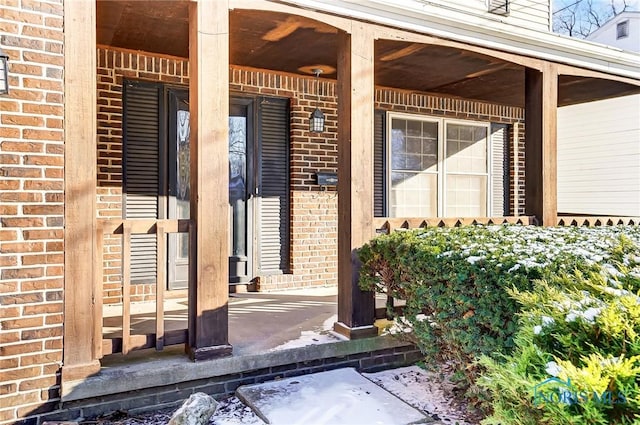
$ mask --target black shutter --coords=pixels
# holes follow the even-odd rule
[[[374,154],[374,217],[386,217],[386,186],[385,182],[386,150],[386,115],[385,111],[379,110],[374,111],[374,147],[373,145]]]
[[[129,219],[158,219],[159,157],[159,118],[160,86],[156,84],[133,82],[125,82],[123,97],[123,148],[124,218]],[[156,235],[144,235],[132,235],[131,248],[131,283],[156,283]]]
[[[492,203],[492,210],[489,215],[498,216],[509,216],[509,158],[508,135],[508,126],[504,124],[499,124],[491,123],[491,145],[492,167],[491,171]]]
[[[258,190],[259,218],[259,247],[258,254],[261,273],[287,272],[289,268],[290,244],[289,153],[289,105],[287,99],[269,98],[261,98],[258,112],[259,162]]]

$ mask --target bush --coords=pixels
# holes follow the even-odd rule
[[[482,422],[486,424],[559,424],[639,424],[640,418],[640,245],[623,238],[619,246],[611,251],[607,263],[588,273],[565,273],[535,282],[532,291],[512,291],[512,295],[522,307],[521,326],[516,337],[516,350],[510,355],[495,358],[483,357],[481,363],[487,369],[479,384],[491,392],[493,415]]]
[[[397,298],[405,299],[407,303],[402,320],[412,329],[415,342],[428,357],[447,361],[471,380],[476,378],[478,370],[473,366],[480,355],[509,354],[514,347],[514,336],[518,328],[519,305],[508,293],[508,288],[523,293],[530,293],[534,280],[549,278],[560,273],[578,271],[584,273],[598,271],[598,263],[611,259],[616,254],[621,234],[629,234],[640,241],[640,231],[624,227],[606,228],[545,228],[529,226],[470,226],[458,228],[432,228],[410,231],[401,231],[377,237],[358,252],[362,263],[360,284],[363,289],[385,292]]]

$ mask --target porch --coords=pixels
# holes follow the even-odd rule
[[[294,347],[321,343],[341,341],[339,337],[330,332],[337,315],[337,289],[333,288],[317,288],[265,293],[239,293],[229,294],[229,328],[230,342],[234,349],[234,355],[258,354]],[[130,339],[135,350],[126,355],[122,353],[122,305],[106,305],[103,311],[103,354],[121,353],[108,357],[103,363],[104,365],[125,364],[141,359],[157,356],[161,357],[182,355],[183,346],[171,343],[171,335],[175,339],[187,334],[188,314],[188,299],[184,297],[164,299],[162,311],[165,325],[164,338],[167,344],[161,354],[156,354],[155,340],[157,319],[155,302],[139,302],[130,304]]]
[[[274,293],[255,293],[231,294],[229,302],[229,319],[230,341],[234,348],[233,356],[220,358],[204,363],[194,363],[183,355],[183,346],[175,345],[158,352],[154,347],[136,350],[127,355],[117,354],[104,357],[101,373],[67,384],[63,392],[65,411],[47,415],[46,420],[62,420],[93,417],[121,410],[133,415],[147,411],[178,406],[194,391],[204,391],[219,398],[232,395],[238,386],[346,367],[372,372],[412,364],[422,356],[415,347],[390,335],[354,341],[339,337],[330,331],[337,315],[336,287]],[[131,310],[131,332],[140,335],[154,331],[155,311],[149,308],[153,303],[133,303]],[[184,327],[188,318],[186,298],[178,298],[165,301],[165,308],[167,331]],[[119,337],[121,318],[120,306],[113,306],[105,310],[104,321],[106,336]],[[383,307],[384,299],[379,299],[379,305]]]
[[[161,8],[142,2],[99,1],[69,5],[70,22],[66,31],[68,50],[77,53],[67,58],[67,134],[66,179],[65,346],[63,373],[63,402],[86,377],[105,373],[103,356],[118,352],[126,354],[139,347],[162,349],[167,345],[184,344],[192,360],[204,360],[241,353],[243,337],[232,345],[233,302],[229,299],[229,255],[233,241],[229,221],[229,106],[232,90],[257,97],[272,96],[290,99],[290,140],[311,152],[305,155],[291,151],[285,173],[291,206],[290,223],[275,223],[302,232],[296,219],[302,211],[316,211],[309,220],[329,223],[328,228],[312,234],[309,240],[331,231],[330,248],[316,250],[337,263],[337,318],[334,329],[352,340],[376,335],[373,295],[357,288],[358,261],[353,252],[374,235],[380,220],[393,221],[388,215],[403,215],[390,200],[396,188],[387,181],[391,170],[375,166],[387,162],[385,138],[375,133],[396,118],[403,119],[410,113],[447,117],[428,121],[436,124],[441,138],[445,128],[463,119],[484,124],[464,124],[484,129],[486,147],[494,124],[499,124],[511,163],[495,173],[488,169],[488,147],[484,151],[484,167],[468,179],[483,182],[481,200],[462,213],[442,200],[447,196],[447,176],[439,171],[429,178],[439,199],[426,216],[437,215],[445,226],[476,222],[520,222],[557,225],[555,196],[555,113],[558,106],[638,91],[637,80],[409,31],[267,1],[168,2]],[[122,181],[122,155],[101,154],[112,141],[97,129],[95,118],[118,131],[110,116],[98,115],[97,54],[104,54],[107,69],[127,66],[133,72],[119,74],[119,88],[124,78],[161,81],[188,86],[191,121],[189,218],[108,219],[100,215],[100,203],[123,203],[107,197],[127,196]],[[155,246],[154,269],[155,329],[140,336],[131,332],[136,324],[131,313],[131,240],[145,234]],[[164,308],[167,285],[167,246],[169,235],[188,234],[188,317],[186,330],[168,328]],[[105,240],[122,248],[113,259],[121,288],[121,335],[105,333],[103,322]],[[327,132],[310,135],[306,119],[316,105],[327,113]],[[317,170],[337,172],[338,183],[335,193],[313,183]],[[281,276],[293,275],[306,268],[292,260],[285,260]],[[313,66],[326,70],[319,81],[304,74]],[[153,58],[143,65],[131,60],[139,50]],[[305,243],[294,234],[289,252],[297,252]],[[161,71],[181,68],[180,80],[173,80]],[[263,187],[257,182],[251,195],[264,200]],[[375,110],[384,110],[388,117],[378,122]],[[420,225],[430,219],[399,219]],[[170,34],[153,31],[157,27],[171,28]],[[493,184],[499,174],[511,176]],[[117,89],[111,99],[122,102]],[[97,24],[87,17],[98,16]],[[106,51],[120,52],[108,57]]]

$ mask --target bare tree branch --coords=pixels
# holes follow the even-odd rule
[[[619,14],[632,8],[628,0],[609,0],[609,3],[590,0],[555,0],[554,5],[556,8],[553,13],[553,31],[559,33],[579,38],[585,38],[608,21]]]

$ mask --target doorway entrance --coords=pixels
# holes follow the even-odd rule
[[[230,99],[229,130],[229,281],[230,285],[250,283],[257,275],[287,273],[289,266],[289,116],[287,99],[236,95]],[[152,218],[189,219],[190,143],[190,122],[188,89],[156,83],[127,81],[123,95],[124,105],[124,212],[125,218]],[[167,245],[168,290],[183,289],[188,286],[189,264],[189,240],[187,234],[170,234]],[[138,272],[132,275],[132,283],[155,283],[155,240],[152,235],[143,235],[132,241],[131,267]]]

